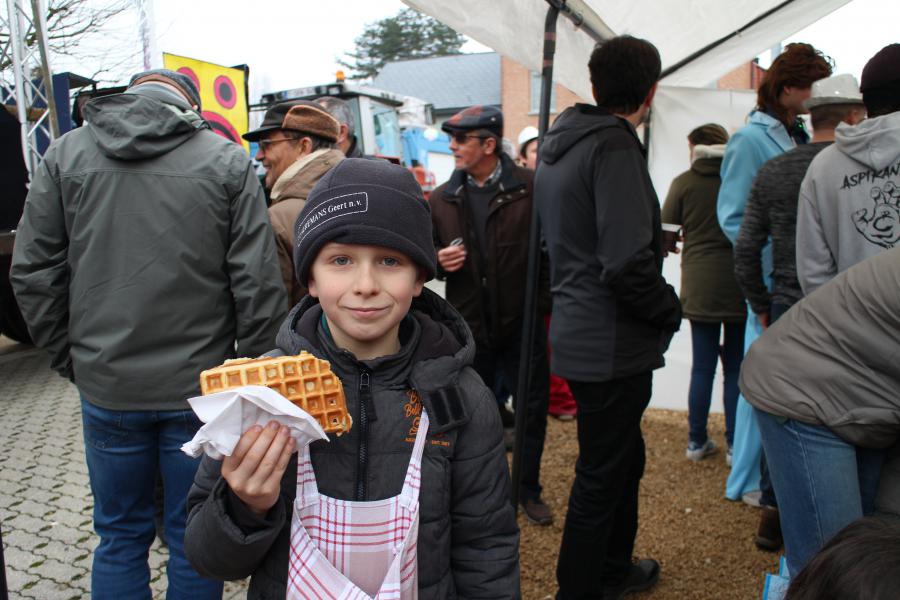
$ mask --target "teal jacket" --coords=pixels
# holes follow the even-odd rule
[[[53,369],[73,380],[90,403],[112,410],[187,410],[186,399],[199,393],[198,373],[235,356],[256,356],[271,347],[287,304],[262,191],[244,149],[213,133],[207,122],[184,102],[144,87],[90,101],[85,110],[87,125],[63,136],[50,146],[32,182],[14,248],[11,282],[34,343],[50,352]]]
[[[795,143],[782,123],[765,112],[753,110],[748,117],[748,124],[736,132],[730,139],[727,145],[720,172],[721,180],[717,203],[717,213],[719,224],[723,232],[734,246],[737,239],[752,184],[760,168],[770,159],[795,147]],[[762,250],[763,277],[767,287],[771,287],[772,255],[770,240]]]

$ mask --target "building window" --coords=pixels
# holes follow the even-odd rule
[[[540,109],[541,83],[541,74],[536,72],[531,72],[530,87],[530,113],[535,114],[539,113]],[[554,84],[552,88],[550,103],[550,112],[555,114],[557,101],[556,94],[556,85]]]

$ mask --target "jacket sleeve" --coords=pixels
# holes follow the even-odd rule
[[[813,178],[808,173],[801,185],[798,209],[796,237],[796,264],[797,276],[804,295],[808,295],[836,276],[838,271],[836,262],[827,243],[821,221]]]
[[[683,223],[683,201],[684,189],[678,176],[672,183],[669,190],[661,212],[661,222],[682,225]]]
[[[757,144],[741,129],[728,142],[720,171],[721,183],[717,200],[717,216],[721,229],[732,244],[736,242],[749,193],[756,173],[766,160]]]
[[[457,451],[451,467],[451,567],[458,597],[462,600],[477,599],[520,599],[519,560],[519,533],[514,511],[509,501],[509,474],[502,434],[502,428],[494,399],[489,390],[470,373],[461,376],[469,380],[467,384],[478,396],[468,423],[462,427],[457,438]]]
[[[29,190],[22,218],[18,226],[10,271],[10,279],[16,299],[35,345],[47,350],[51,356],[51,367],[61,375],[74,381],[71,361],[68,325],[69,319],[69,277],[68,256],[69,242],[59,181],[55,171],[55,145],[48,150],[39,167]]]
[[[735,276],[744,296],[749,302],[754,313],[758,315],[769,313],[771,305],[771,296],[765,284],[763,273],[762,252],[770,234],[769,213],[765,194],[761,192],[761,181],[767,180],[767,176],[765,166],[759,173],[751,189],[747,203],[745,212],[734,247]]]
[[[264,195],[248,160],[242,177],[243,184],[231,201],[231,220],[230,243],[226,258],[237,320],[236,335],[238,350],[237,356],[257,356],[272,348],[279,325],[287,313],[287,295],[280,273],[273,232],[266,209]]]
[[[187,506],[188,514],[184,540],[184,548],[186,556],[197,572],[203,576],[221,580],[234,580],[246,578],[254,573],[270,551],[289,518],[290,501],[283,495],[265,517],[256,516],[234,495],[221,475],[221,463],[204,455],[188,495]]]
[[[664,280],[653,246],[661,232],[653,232],[654,225],[658,226],[653,211],[659,204],[647,175],[644,158],[630,139],[621,145],[616,141],[606,144],[596,158],[593,183],[595,223],[598,234],[596,253],[597,259],[602,268],[601,279],[612,291],[620,307],[636,318],[668,331],[678,330],[682,316],[680,302],[673,288]]]

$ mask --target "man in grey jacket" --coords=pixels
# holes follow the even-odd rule
[[[900,335],[900,247],[858,263],[794,305],[752,345],[742,367],[740,386],[757,419],[773,482],[778,496],[789,572],[795,576],[814,553],[834,534],[855,519],[875,511],[900,514],[900,373],[896,367],[897,340]]]
[[[50,146],[34,178],[18,232],[11,273],[15,293],[35,344],[49,351],[53,368],[77,385],[81,398],[87,463],[94,500],[94,524],[101,541],[93,556],[92,589],[95,598],[132,598],[149,596],[148,550],[154,538],[154,484],[159,471],[164,482],[166,540],[170,551],[168,599],[221,598],[221,583],[201,578],[185,559],[183,546],[187,495],[199,462],[179,451],[201,425],[185,400],[199,394],[198,373],[231,357],[259,355],[271,346],[287,305],[262,191],[244,150],[215,134],[199,113],[200,97],[191,79],[173,71],[155,70],[134,76],[126,93],[95,99],[85,106],[86,126],[66,134]]]
[[[841,125],[835,130],[835,144],[821,152],[812,162],[801,186],[797,225],[797,275],[804,294],[809,294],[840,272],[861,261],[900,243],[900,44],[895,43],[885,47],[869,60],[862,73],[860,87],[869,118],[855,127]]]
[[[645,152],[633,129],[649,110],[662,64],[657,49],[647,41],[624,35],[605,42],[592,53],[589,66],[597,106],[578,104],[561,114],[543,140],[535,183],[535,195],[550,258],[554,318],[551,322],[552,370],[568,380],[578,407],[579,454],[557,569],[558,600],[573,598],[618,599],[627,594],[650,588],[658,581],[659,564],[650,558],[631,563],[638,522],[638,492],[646,458],[640,423],[651,396],[653,370],[664,365],[663,354],[682,317],[679,299],[661,274],[663,255],[659,203],[647,170]]]

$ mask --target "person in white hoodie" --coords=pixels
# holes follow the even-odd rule
[[[900,243],[900,44],[895,43],[885,47],[869,60],[863,70],[860,87],[869,118],[856,126],[839,125],[835,132],[835,143],[823,151],[813,160],[801,186],[797,225],[797,274],[803,293],[808,295],[838,274],[859,262]]]

